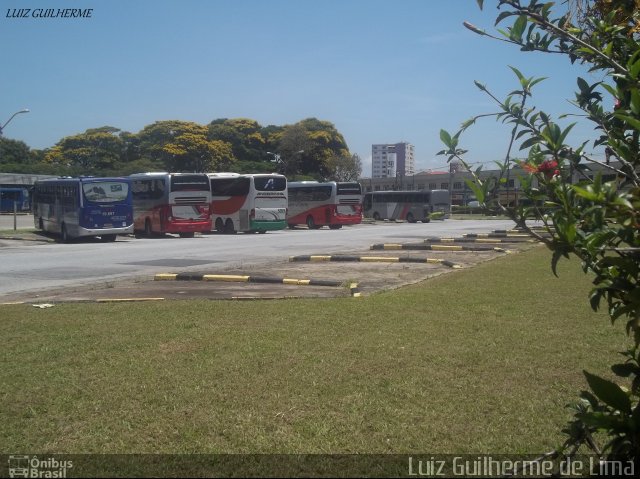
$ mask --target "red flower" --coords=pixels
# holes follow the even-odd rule
[[[560,175],[560,171],[558,168],[558,162],[555,160],[544,160],[541,164],[537,166],[532,164],[526,163],[522,163],[522,168],[529,173],[533,174],[538,173],[543,173],[547,179],[551,179],[552,177]]]
[[[555,170],[558,166],[558,162],[555,160],[546,160],[538,167],[537,172],[541,172],[546,173]]]

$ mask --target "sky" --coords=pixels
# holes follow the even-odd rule
[[[562,56],[520,52],[517,48],[470,32],[461,25],[465,20],[491,32],[498,13],[495,0],[486,0],[482,12],[474,0],[5,0],[0,0],[0,65],[0,126],[16,112],[28,107],[31,112],[17,115],[5,126],[4,135],[38,149],[52,147],[62,138],[105,125],[135,133],[155,121],[176,119],[204,124],[219,118],[253,118],[263,126],[292,124],[309,117],[331,122],[344,137],[351,152],[359,155],[363,162],[363,177],[371,174],[371,144],[409,142],[415,146],[416,168],[421,170],[446,168],[446,158],[435,154],[444,147],[439,138],[440,129],[456,132],[462,122],[477,114],[496,112],[495,104],[473,84],[476,79],[502,99],[518,85],[509,65],[518,68],[526,77],[549,77],[535,88],[534,104],[553,115],[577,111],[567,102],[573,98],[577,76],[596,81]],[[490,118],[480,123],[462,139],[470,163],[486,163],[503,159],[507,150],[509,128]],[[33,18],[36,8],[92,9],[90,18]],[[569,139],[576,144],[596,136],[590,127],[575,127]],[[20,9],[30,9],[26,17],[20,17]]]

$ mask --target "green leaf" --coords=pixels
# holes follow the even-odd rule
[[[612,408],[625,414],[631,414],[631,402],[627,394],[616,384],[612,382],[591,374],[586,371],[583,371],[589,385],[594,394],[604,403]]]
[[[605,430],[614,430],[620,427],[622,422],[619,417],[614,416],[610,414],[599,412],[592,412],[581,415],[582,422],[587,425],[598,429]]]
[[[579,89],[584,93],[589,91],[590,89],[589,85],[588,84],[583,78],[579,77],[578,76],[577,82]]]
[[[635,129],[639,131],[640,131],[640,120],[637,119],[623,114],[615,113],[614,116],[619,119],[622,120],[630,125]]]
[[[524,84],[525,78],[520,71],[516,68],[512,66],[509,66],[509,67],[517,76],[522,86]]]
[[[590,201],[598,201],[599,197],[599,195],[591,190],[589,187],[589,189],[585,189],[575,185],[573,185],[572,188],[575,192],[577,195]]]
[[[442,129],[440,131],[440,138],[441,140],[447,147],[452,148],[453,144],[452,143],[452,137],[446,130]]]
[[[557,270],[557,265],[560,259],[564,254],[561,250],[557,249],[553,251],[552,260],[551,266],[553,274],[557,277],[558,277]]]
[[[539,142],[539,138],[535,137],[531,137],[523,142],[520,147],[520,150],[523,150],[532,146],[538,143]]]
[[[485,195],[483,190],[481,187],[471,180],[465,178],[465,182],[474,193],[476,197],[476,200],[481,204],[485,202]]]
[[[636,52],[631,58],[628,63],[627,67],[632,78],[637,79],[639,74],[640,74],[640,57],[639,52]]]
[[[520,15],[516,21],[511,29],[510,36],[511,39],[517,42],[522,42],[522,36],[527,24],[527,17],[524,15]]]

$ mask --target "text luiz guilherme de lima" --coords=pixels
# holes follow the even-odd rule
[[[91,18],[94,10],[91,8],[82,9],[72,8],[38,8],[34,9],[28,8],[8,8],[6,11],[6,18]]]

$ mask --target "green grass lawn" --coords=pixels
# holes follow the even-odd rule
[[[560,429],[571,416],[565,405],[574,400],[586,385],[581,369],[608,376],[608,367],[628,344],[622,325],[611,326],[606,315],[593,313],[586,302],[590,283],[576,262],[560,262],[560,280],[550,273],[548,250],[536,248],[407,287],[363,298],[237,302],[193,301],[123,304],[62,304],[43,310],[27,305],[0,306],[0,334],[3,340],[0,376],[0,451],[7,453],[392,453],[536,453],[550,451],[563,440]]]

